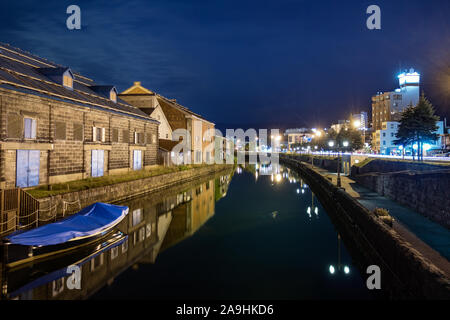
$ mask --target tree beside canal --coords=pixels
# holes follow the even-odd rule
[[[334,149],[339,148],[339,150],[344,151],[353,151],[361,149],[363,147],[363,143],[362,139],[361,132],[355,129],[351,128],[346,128],[337,132],[333,129],[331,129],[324,135],[319,138],[317,138],[311,142],[313,146],[318,146],[318,149],[325,150],[330,150],[329,142],[333,141],[335,145],[331,148]],[[348,142],[348,146],[344,148],[344,141]]]
[[[426,98],[422,92],[422,94],[416,106],[410,106],[402,113],[396,137],[395,144],[403,146],[403,153],[406,146],[411,145],[417,145],[417,160],[423,160],[423,144],[427,142],[435,142],[438,138],[438,134],[435,133],[438,129],[436,122],[439,121],[439,117],[435,115],[434,109],[431,103]],[[412,149],[414,160],[414,146]]]

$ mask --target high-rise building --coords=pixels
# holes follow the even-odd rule
[[[367,112],[362,111],[362,112],[354,114],[351,115],[351,124],[353,127],[353,128],[361,130],[367,130],[369,124],[368,120],[368,116]]]
[[[420,74],[410,68],[409,72],[403,72],[398,75],[399,83],[400,88],[396,89],[391,92],[378,92],[376,95],[372,96],[372,119],[373,131],[380,130],[382,127],[382,123],[388,121],[395,121],[399,119],[402,111],[410,105],[415,105],[418,103],[420,94]]]

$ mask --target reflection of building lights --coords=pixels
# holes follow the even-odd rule
[[[333,265],[331,265],[330,264],[329,269],[330,274],[334,274],[335,273],[335,269]]]
[[[300,190],[298,189],[296,191],[298,195],[300,192]]]
[[[282,178],[281,174],[278,173],[276,176],[276,181],[279,182],[280,182]]]
[[[331,266],[330,264],[329,269],[330,274],[334,274],[337,272],[335,271],[342,271],[341,267],[343,266],[339,265],[338,267],[338,270],[337,270],[336,269],[332,264]],[[349,267],[345,265],[343,269],[343,271],[346,275],[350,273],[350,269]]]
[[[302,194],[304,194],[305,190],[303,188],[302,190]]]
[[[315,207],[314,211],[316,214],[317,216],[318,212],[318,207]]]

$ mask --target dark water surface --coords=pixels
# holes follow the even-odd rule
[[[10,274],[10,298],[35,299],[118,299],[150,298],[162,299],[371,299],[372,297],[333,225],[321,205],[301,179],[284,168],[278,176],[257,175],[255,170],[245,171],[238,167],[237,172],[218,175],[124,202],[131,209],[128,218],[124,220],[120,228],[128,236],[127,240],[114,248],[98,252],[95,256],[84,258],[81,268],[82,273],[81,290],[68,289],[63,267],[57,272],[50,269],[28,281],[14,279],[20,275]],[[75,263],[67,261],[66,265]]]

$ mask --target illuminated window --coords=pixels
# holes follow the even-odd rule
[[[113,260],[118,257],[119,251],[119,247],[117,246],[111,249],[111,260]]]
[[[63,85],[68,88],[72,89],[73,87],[73,79],[70,75],[66,74],[63,77]]]
[[[36,139],[36,119],[28,118],[24,118],[24,138],[27,139]]]
[[[57,279],[53,281],[52,282],[52,296],[54,297],[63,292],[64,288],[64,277]]]
[[[142,221],[143,221],[143,213],[141,208],[133,210],[132,215],[132,226],[136,226],[137,225]]]
[[[115,90],[111,90],[110,94],[110,98],[113,102],[117,102],[117,92],[116,94]]]

